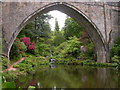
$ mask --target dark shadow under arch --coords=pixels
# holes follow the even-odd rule
[[[11,38],[10,43],[10,47],[8,53],[9,54],[11,47],[15,39],[24,26],[32,19],[34,18],[39,14],[46,13],[53,10],[58,10],[66,14],[71,17],[85,28],[87,33],[88,33],[90,37],[94,44],[96,52],[97,58],[97,62],[101,62],[101,63],[105,62],[109,62],[109,50],[105,41],[102,35],[96,25],[82,12],[77,8],[76,7],[65,2],[54,2],[56,3],[52,3],[45,6],[41,8],[34,12],[25,19],[23,21],[15,31],[13,34],[13,36],[15,37]]]

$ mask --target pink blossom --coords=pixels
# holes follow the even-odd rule
[[[24,38],[20,38],[20,41],[24,43],[25,44],[29,42],[30,42],[30,38],[28,37],[22,37]]]
[[[24,43],[27,47],[28,50],[34,50],[35,48],[35,43],[31,42],[30,43],[30,38],[28,37],[22,37],[24,38],[20,38],[20,41]]]
[[[31,42],[30,45],[35,45],[35,43]]]
[[[25,45],[28,46],[32,43],[30,42],[26,42]]]
[[[28,48],[28,50],[34,50],[35,48],[35,46],[33,45],[29,45]]]
[[[23,53],[23,51],[20,51],[20,53]]]

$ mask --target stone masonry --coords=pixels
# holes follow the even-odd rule
[[[110,60],[109,55],[110,57],[110,51],[114,44],[115,40],[119,37],[120,33],[120,7],[119,2],[77,2],[76,0],[65,2],[54,2],[54,0],[51,1],[53,2],[43,2],[45,1],[39,2],[2,2],[2,25],[3,47],[3,51],[2,53],[9,57],[9,53],[13,43],[19,33],[24,26],[31,20],[39,14],[45,13],[50,11],[53,10],[58,10],[70,16],[83,26],[88,33],[95,46],[95,49],[97,58],[97,62],[102,62],[100,63],[109,62]]]

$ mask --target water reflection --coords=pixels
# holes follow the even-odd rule
[[[16,82],[18,86],[25,87],[28,85],[33,85],[37,87],[38,88],[118,88],[118,71],[116,69],[108,68],[100,68],[86,67],[70,65],[59,65],[55,66],[53,63],[52,65],[50,65],[51,68],[49,68],[49,66],[41,66],[42,67],[37,68],[35,75],[29,75],[25,77],[22,77]],[[55,69],[50,69],[52,68],[54,68]],[[28,79],[25,79],[26,78]],[[19,81],[21,82],[18,82]]]
[[[37,88],[40,88],[40,82],[37,83]]]
[[[51,63],[49,65],[51,69],[57,68],[56,67],[56,65]]]

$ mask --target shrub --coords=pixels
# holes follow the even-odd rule
[[[63,36],[61,32],[57,33],[53,38],[53,42],[54,46],[58,46],[59,45],[65,41],[65,39],[64,34]]]
[[[30,42],[30,38],[28,37],[22,37],[24,38],[20,38],[20,41],[24,43],[27,47],[28,50],[34,50],[35,48],[35,43]]]
[[[92,42],[88,44],[87,47],[87,52],[86,52],[89,57],[93,56],[94,52],[94,46]]]
[[[114,57],[112,57],[112,62],[117,63],[119,63],[120,57],[120,56],[114,55]]]
[[[35,49],[35,43],[31,42],[30,43],[30,38],[26,37],[21,38],[19,39],[20,38],[16,38],[15,42],[14,42],[12,47],[11,50],[10,55],[10,59],[18,59],[22,56],[24,55],[25,57],[25,52],[27,51],[31,53],[31,54],[35,53],[33,52]]]
[[[6,82],[2,84],[2,88],[4,89],[5,88],[12,88],[14,90],[13,88],[16,88],[16,84],[13,82]]]
[[[27,47],[23,42],[19,42],[21,41],[17,38],[13,44],[13,45],[10,52],[10,59],[15,59],[20,58],[23,53],[25,53],[26,49],[27,51]]]
[[[112,62],[114,62],[118,64],[117,68],[120,69],[120,36],[116,41],[115,45],[114,46],[111,51],[111,58]]]
[[[5,76],[6,80],[9,81],[15,80],[17,78],[17,74],[16,76],[15,71],[7,71],[3,73],[3,76]]]
[[[67,40],[68,45],[67,43],[67,48],[65,50],[66,54],[76,57],[78,56],[81,51],[80,50],[80,46],[84,44],[78,40],[78,37],[77,39],[74,35],[74,37],[70,37],[68,41]]]
[[[28,50],[34,50],[35,48],[35,44],[34,43],[30,43],[28,47]]]
[[[22,41],[26,46],[30,45],[28,43],[30,42],[30,38],[26,37],[22,37],[24,38],[20,38],[21,43]]]
[[[67,42],[65,42],[61,43],[58,47],[55,48],[53,55],[59,55],[57,54],[65,55],[65,48],[67,48]]]
[[[50,45],[49,44],[39,43],[37,44],[36,45],[35,54],[43,56],[49,56],[53,53],[51,53]]]
[[[9,65],[10,67],[10,61],[8,60],[9,59],[3,56],[2,57],[2,69],[4,70],[8,68]]]
[[[119,40],[116,40],[115,44],[111,51],[112,51],[111,54],[112,58],[114,55],[120,56],[120,38],[117,39]]]

